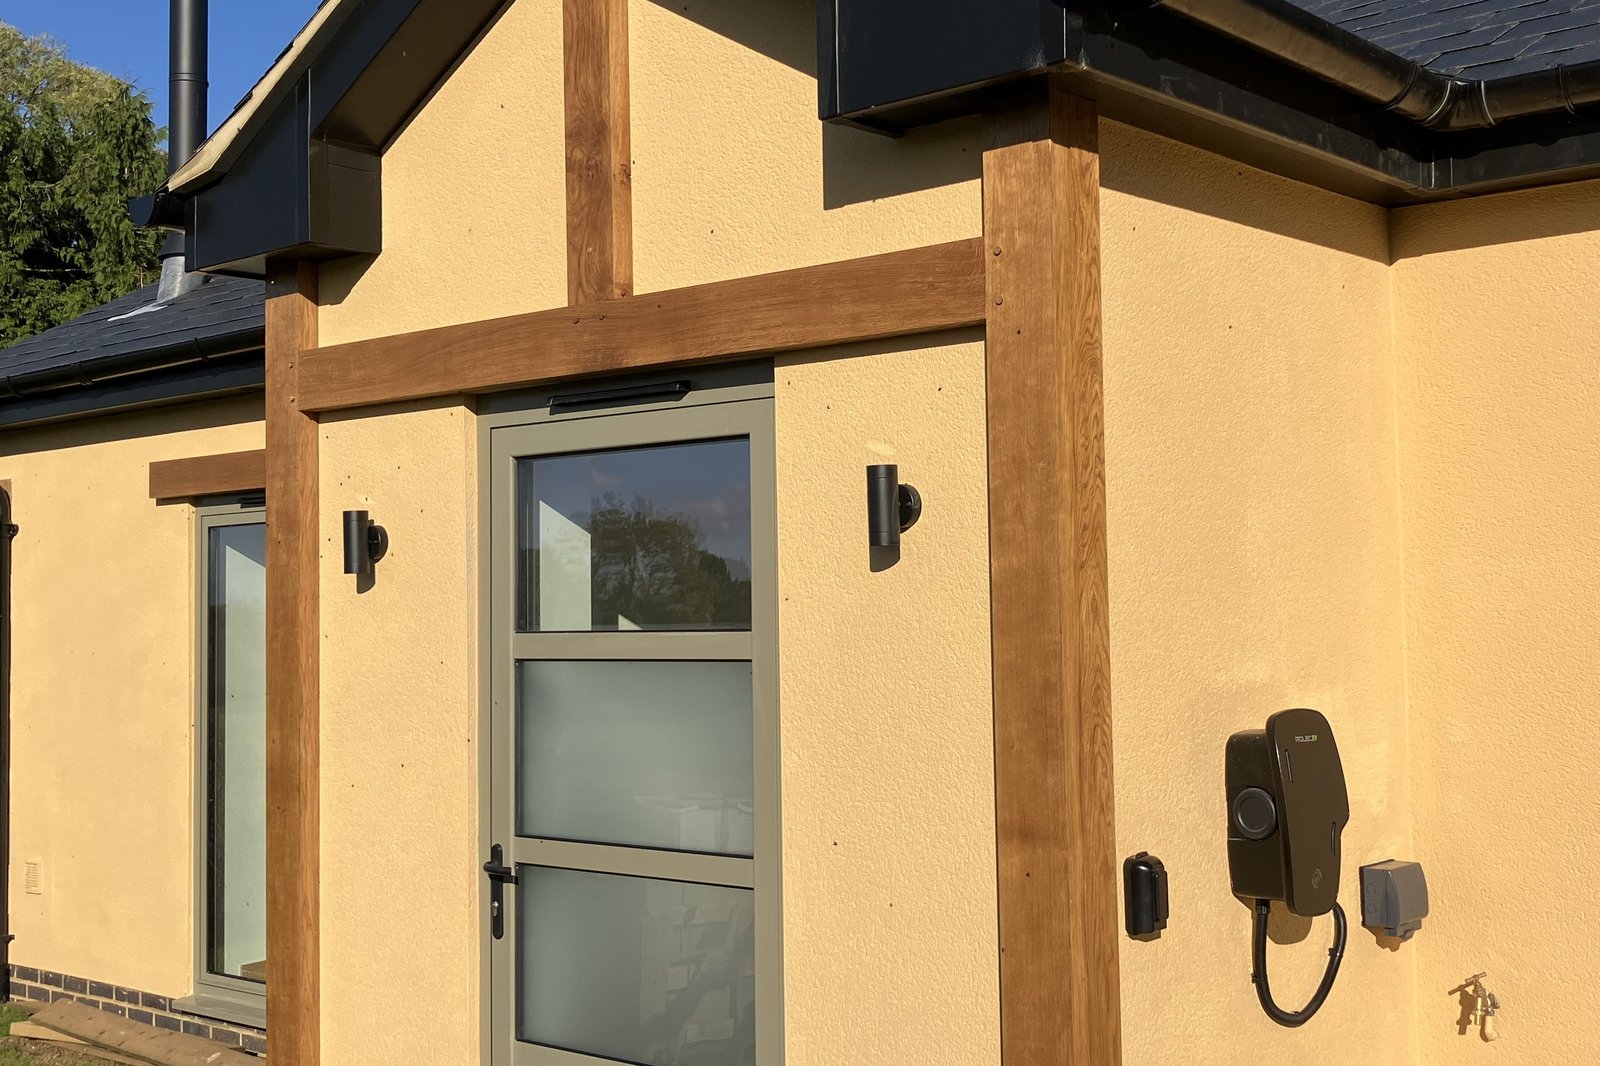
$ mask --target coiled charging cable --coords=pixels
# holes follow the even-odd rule
[[[1329,961],[1320,984],[1306,1006],[1298,1011],[1287,1011],[1277,1005],[1272,996],[1267,975],[1267,936],[1270,900],[1258,899],[1255,903],[1252,980],[1262,1007],[1269,1018],[1278,1024],[1287,1027],[1299,1027],[1311,1019],[1322,1006],[1334,983],[1345,951],[1347,939],[1347,920],[1342,907],[1335,901],[1332,910],[1335,926],[1335,943],[1329,951]]]

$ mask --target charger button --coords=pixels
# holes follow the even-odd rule
[[[1237,831],[1245,838],[1251,840],[1262,840],[1272,835],[1277,827],[1276,806],[1272,794],[1258,787],[1247,787],[1237,794],[1232,805],[1232,820]]]

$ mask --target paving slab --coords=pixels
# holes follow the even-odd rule
[[[33,1024],[75,1038],[89,1045],[109,1050],[149,1066],[261,1066],[262,1061],[209,1039],[162,1029],[140,1023],[72,1001],[60,1000],[38,1010],[29,1021]]]

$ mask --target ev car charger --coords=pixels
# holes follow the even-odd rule
[[[1341,834],[1349,815],[1348,796],[1338,750],[1326,717],[1313,709],[1292,709],[1271,715],[1264,729],[1235,733],[1226,743],[1225,772],[1229,817],[1228,856],[1233,892],[1254,902],[1253,981],[1264,1012],[1276,1023],[1293,1028],[1304,1024],[1321,1008],[1337,976],[1347,941],[1347,919],[1337,900]],[[1333,911],[1336,939],[1322,981],[1305,1008],[1287,1012],[1273,1000],[1267,976],[1266,954],[1268,918],[1272,900],[1282,901],[1292,913],[1312,917]]]

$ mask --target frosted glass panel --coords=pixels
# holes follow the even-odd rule
[[[755,1036],[753,894],[747,890],[522,865],[517,888],[517,1039],[649,1066],[752,1066]]]
[[[753,854],[752,675],[749,662],[525,661],[517,665],[517,827],[518,835],[744,856]]]
[[[211,528],[208,559],[209,689],[207,695],[209,812],[206,855],[208,900],[207,967],[213,973],[264,981],[265,936],[265,526],[252,524]]]
[[[751,540],[749,446],[744,438],[567,454],[518,461],[518,628],[522,631],[713,630],[749,629]]]

